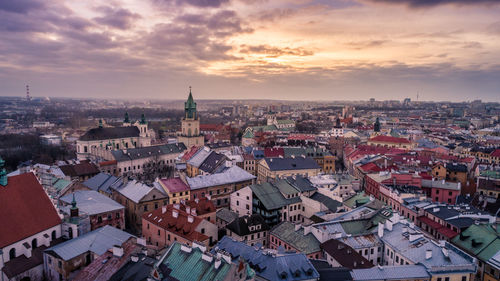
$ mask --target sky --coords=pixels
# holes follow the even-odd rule
[[[476,99],[500,102],[500,0],[117,0],[90,0],[82,1],[48,0],[0,0],[0,96],[24,96],[26,84],[30,85],[31,95],[38,96],[87,98],[185,99],[191,85],[195,99],[277,99],[304,100],[365,100],[371,98],[379,100],[410,98],[431,101],[468,101]]]

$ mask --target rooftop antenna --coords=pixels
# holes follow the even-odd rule
[[[26,85],[26,99],[27,101],[31,101],[31,99],[29,91],[29,85]]]

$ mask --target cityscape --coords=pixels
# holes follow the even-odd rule
[[[0,3],[0,114],[0,281],[122,280],[127,281],[367,281],[398,280],[425,281],[500,281],[500,74],[498,62],[500,51],[500,2],[492,0],[471,1],[363,0],[163,0],[69,1],[9,0]]]

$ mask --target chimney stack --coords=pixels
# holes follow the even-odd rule
[[[425,257],[427,261],[428,260],[432,258],[432,251],[433,250],[429,249],[427,250],[426,251]]]
[[[187,219],[189,223],[193,223],[194,221],[194,217],[190,215],[188,215],[188,219]]]
[[[122,257],[123,255],[123,249],[122,247],[118,245],[114,245],[112,251],[113,251],[113,255],[118,257]]]
[[[179,212],[178,214],[178,210],[174,209],[173,211],[172,209],[172,215],[174,218],[178,218]]]
[[[380,222],[379,221],[378,228],[378,234],[379,238],[382,238],[384,234],[384,224]]]
[[[162,206],[162,214],[166,213],[167,209],[167,206]]]

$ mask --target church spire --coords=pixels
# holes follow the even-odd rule
[[[147,123],[146,120],[145,115],[143,112],[141,115],[141,119],[140,124],[146,124]]]
[[[129,115],[128,112],[125,112],[124,121],[124,123],[130,123]]]
[[[374,126],[374,132],[380,132],[380,121],[378,117],[377,116]]]
[[[189,95],[187,100],[185,103],[185,118],[188,119],[197,119],[196,110],[196,101],[195,103],[192,94],[191,85],[189,88]]]

